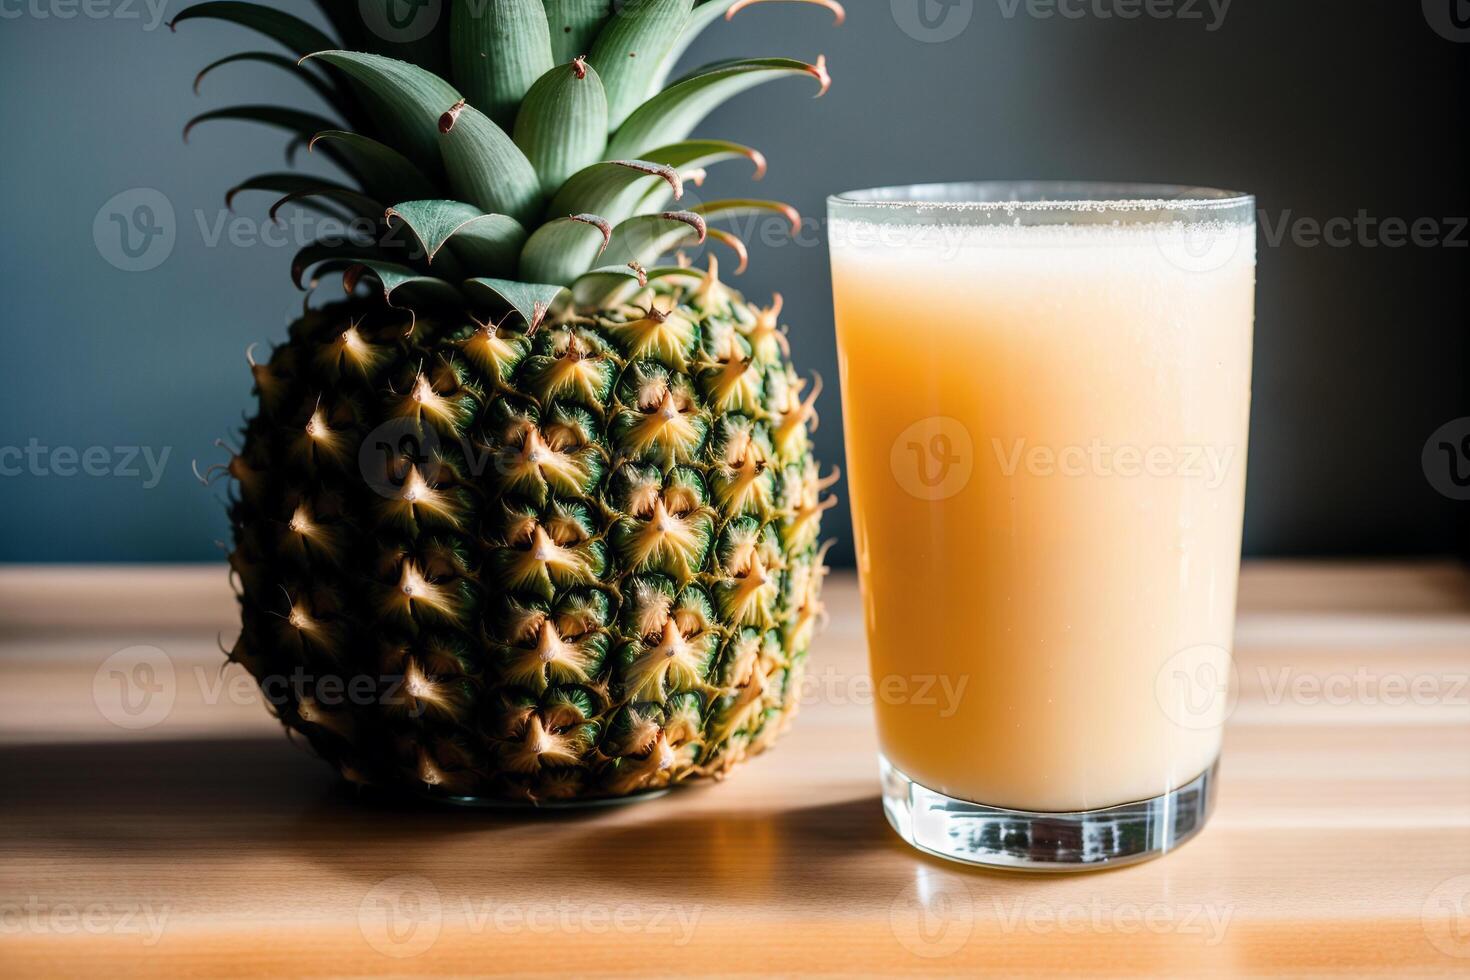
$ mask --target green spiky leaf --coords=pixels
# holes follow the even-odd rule
[[[574,281],[571,288],[574,303],[582,308],[605,309],[615,305],[628,295],[647,284],[660,279],[681,277],[697,280],[702,279],[702,273],[692,269],[674,266],[654,268],[641,273],[631,266],[606,266],[583,274]]]
[[[226,195],[226,207],[233,209],[235,197],[246,191],[264,191],[282,196],[270,208],[269,217],[275,221],[279,209],[286,204],[294,202],[325,215],[346,222],[356,217],[374,217],[381,212],[381,206],[352,187],[314,176],[292,173],[272,173],[258,176],[242,182],[229,190]],[[346,212],[328,203],[333,200],[347,206]]]
[[[715,22],[723,16],[728,19],[733,16],[731,12],[749,5],[766,2],[796,2],[821,6],[833,12],[836,24],[841,25],[845,20],[845,10],[834,0],[700,0],[685,27],[652,80],[654,90],[662,89],[683,55],[698,37]]]
[[[536,171],[516,144],[491,120],[473,107],[465,105],[450,113],[439,128],[442,159],[452,188],[457,197],[474,204],[487,213],[508,214],[527,226],[533,226],[539,214],[543,200]]]
[[[300,57],[316,51],[332,48],[335,44],[327,35],[294,15],[255,3],[239,2],[235,0],[211,0],[184,9],[169,24],[171,30],[176,30],[179,23],[196,19],[214,19],[228,21],[254,30],[276,41]]]
[[[317,132],[335,127],[336,123],[320,115],[314,113],[268,105],[245,105],[212,110],[195,116],[184,127],[183,136],[186,142],[195,128],[205,122],[227,120],[254,122],[279,128],[308,140]]]
[[[467,99],[502,127],[510,127],[514,122],[518,105],[535,82],[554,65],[545,10],[539,0],[453,0],[451,22],[451,41],[454,76],[464,90]]]
[[[614,230],[606,255],[612,265],[634,263],[646,265],[691,238],[702,244],[707,234],[707,218],[690,211],[638,215],[619,224]]]
[[[538,281],[569,284],[577,277],[587,271],[607,247],[613,229],[606,219],[590,214],[564,217],[543,225],[528,240],[521,256],[520,275],[525,278]]]
[[[363,275],[370,275],[378,280],[381,286],[384,300],[389,306],[397,306],[393,301],[394,294],[404,289],[430,303],[457,305],[464,301],[458,289],[446,281],[430,276],[425,276],[406,266],[373,259],[364,259],[348,266],[343,275],[344,289],[350,293]]]
[[[315,72],[308,70],[294,59],[268,52],[242,52],[221,58],[205,66],[196,76],[194,83],[194,92],[199,95],[203,79],[218,69],[231,64],[246,62],[263,63],[282,69],[306,83],[317,96],[346,118],[351,118],[356,111],[355,105],[339,91],[325,81]]]
[[[475,275],[514,274],[521,249],[526,241],[527,233],[520,223],[506,215],[486,214],[468,203],[442,200],[423,200],[399,203],[387,211],[387,218],[402,220],[416,234],[431,266],[445,244],[451,244],[453,251]]]
[[[523,318],[529,332],[534,332],[548,313],[568,290],[562,285],[535,283],[483,277],[467,280],[466,287],[483,294],[493,302],[508,306]]]
[[[664,60],[690,16],[694,0],[627,0],[600,31],[588,59],[601,75],[608,100],[610,125],[615,131],[650,94],[652,83],[652,74]],[[612,156],[634,156],[638,154],[618,152]]]
[[[276,221],[281,208],[288,204],[294,203],[333,217],[342,217],[342,213],[324,208],[322,199],[336,202],[345,207],[347,220],[364,219],[375,221],[384,208],[380,202],[351,188],[337,187],[320,187],[290,192],[273,203],[269,211],[269,219]]]
[[[440,117],[461,98],[457,90],[437,76],[415,65],[378,55],[327,49],[307,56],[339,68],[359,85],[369,97],[370,110],[389,135],[391,144],[398,148],[421,169],[428,173],[436,172],[439,164],[438,131]]]
[[[656,181],[664,184],[672,195],[682,195],[682,181],[676,167],[647,160],[619,160],[595,164],[579,172],[564,184],[548,208],[548,216],[585,212],[600,214],[613,223],[621,222],[634,213],[636,204],[647,192],[648,183]]]
[[[608,18],[610,8],[608,0],[542,0],[546,14],[554,63],[566,63],[579,56],[587,56],[597,35]]]
[[[406,195],[418,198],[431,198],[436,192],[434,184],[410,161],[397,151],[371,138],[354,133],[334,129],[316,133],[308,146],[314,150],[319,143],[349,161],[354,172],[360,176],[368,190],[380,199],[391,199],[395,196]]]
[[[225,196],[226,208],[233,209],[235,199],[239,194],[250,191],[262,191],[280,195],[307,193],[328,190],[338,190],[351,191],[351,187],[316,176],[291,172],[282,172],[259,175],[241,182],[228,190]]]
[[[308,285],[304,281],[307,273],[317,267],[321,267],[319,271],[327,271],[333,268],[341,269],[351,264],[367,260],[385,260],[384,254],[377,244],[352,241],[323,241],[312,243],[300,249],[292,259],[291,268],[292,282],[300,289],[306,289]]]
[[[667,203],[681,199],[684,184],[691,174],[722,161],[739,158],[749,159],[756,165],[756,179],[764,175],[766,161],[758,151],[734,142],[712,140],[693,140],[651,150],[641,161],[615,161],[597,165],[578,174],[564,186],[548,208],[549,215],[584,210],[600,213],[616,224],[635,214],[662,210]]]
[[[763,58],[722,62],[701,68],[666,88],[632,113],[610,141],[607,154],[614,157],[636,157],[659,145],[685,139],[709,112],[737,94],[764,83],[786,77],[810,76],[818,79],[823,94],[831,82],[823,62],[812,65],[791,59]]]
[[[536,170],[544,194],[549,197],[573,174],[600,159],[607,142],[608,106],[600,77],[589,64],[578,61],[550,69],[528,91],[516,119],[514,139]]]
[[[800,217],[790,206],[780,202],[749,199],[731,199],[712,202],[692,208],[684,214],[695,214],[705,223],[702,229],[698,223],[685,220],[671,219],[667,213],[660,215],[644,215],[630,219],[616,227],[606,255],[609,264],[635,262],[645,266],[694,238],[702,242],[705,233],[712,232],[706,222],[747,214],[773,214],[783,216],[794,228],[799,227]]]

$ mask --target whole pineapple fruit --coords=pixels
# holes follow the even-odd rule
[[[234,189],[275,191],[281,200],[371,229],[371,234],[311,244],[293,262],[294,278],[340,272],[347,299],[306,311],[267,360],[251,362],[260,406],[231,462],[233,553],[244,630],[230,656],[254,674],[279,717],[352,781],[458,799],[570,802],[625,796],[723,772],[771,743],[792,717],[825,569],[818,537],[826,487],[808,443],[817,392],[789,366],[779,307],[754,308],[709,271],[654,261],[709,236],[745,255],[741,242],[709,222],[745,212],[795,213],[771,201],[731,200],[669,210],[713,163],[744,157],[765,169],[758,151],[728,142],[688,137],[706,113],[728,97],[771,79],[808,74],[827,87],[826,67],[777,58],[719,62],[667,83],[672,65],[701,30],[761,0],[466,0],[408,8],[438,19],[425,30],[390,31],[361,19],[372,3],[317,0],[342,43],[293,15],[248,2],[200,2],[173,23],[212,17],[255,29],[302,59],[250,51],[213,64],[252,60],[295,71],[343,120],[267,105],[213,111],[193,121],[233,118],[280,126],[342,170],[342,182],[291,173],[260,176]]]

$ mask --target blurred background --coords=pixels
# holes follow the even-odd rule
[[[1195,183],[1255,192],[1261,208],[1259,313],[1246,537],[1248,555],[1412,555],[1462,551],[1470,474],[1470,404],[1466,322],[1470,236],[1463,134],[1470,20],[1460,0],[1336,4],[1209,0],[1098,4],[1090,0],[851,0],[842,30],[820,8],[759,6],[709,32],[688,56],[693,64],[751,52],[829,61],[836,85],[821,102],[795,81],[761,89],[721,110],[707,128],[766,151],[772,170],[762,186],[733,164],[717,170],[707,194],[754,194],[793,202],[808,219],[797,237],[765,229],[751,241],[752,268],[737,285],[757,302],[782,291],[798,365],[837,378],[823,219],[827,193],[875,185],[975,178],[1060,178]],[[0,414],[0,562],[215,561],[225,529],[221,487],[201,488],[189,466],[224,459],[212,440],[233,434],[251,400],[245,347],[280,339],[303,300],[288,281],[289,258],[303,242],[264,221],[268,195],[242,195],[233,214],[222,206],[226,186],[281,165],[285,138],[275,131],[236,123],[200,127],[185,146],[179,131],[192,114],[227,104],[311,99],[287,73],[249,64],[226,67],[191,92],[195,71],[242,46],[241,29],[203,20],[167,29],[183,0],[0,0],[0,162],[6,221],[0,235],[0,284],[5,322],[5,411]],[[823,460],[842,463],[839,397],[829,384],[818,439]],[[144,203],[156,219],[145,243],[125,248],[115,222]],[[852,561],[846,506],[830,516],[837,565]]]

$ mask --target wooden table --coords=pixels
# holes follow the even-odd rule
[[[1098,874],[1032,877],[974,872],[912,852],[886,828],[877,797],[873,733],[860,685],[864,656],[855,582],[838,576],[830,587],[831,627],[819,642],[812,669],[829,677],[783,744],[726,782],[633,807],[565,814],[494,815],[359,802],[284,734],[232,669],[220,675],[216,635],[232,638],[233,606],[222,569],[0,569],[0,975],[211,975],[741,973],[1082,975],[1470,976],[1470,576],[1449,565],[1262,564],[1246,570],[1238,644],[1241,700],[1228,728],[1221,804],[1204,834],[1164,860]],[[103,661],[136,644],[164,650],[175,672],[171,710],[120,716]]]

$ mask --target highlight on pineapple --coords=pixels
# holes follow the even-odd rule
[[[723,282],[717,260],[693,269],[678,250],[715,239],[745,262],[744,245],[711,222],[749,212],[798,220],[786,204],[741,198],[681,207],[685,188],[719,162],[744,161],[762,175],[766,161],[755,148],[691,135],[710,109],[758,84],[793,77],[830,85],[826,65],[772,57],[722,61],[673,78],[673,66],[700,32],[764,0],[452,0],[424,37],[398,44],[363,24],[358,0],[317,0],[337,39],[292,14],[248,2],[202,2],[181,12],[172,27],[208,17],[248,28],[291,54],[249,50],[208,65],[199,75],[248,61],[293,73],[339,117],[275,105],[215,109],[191,121],[238,120],[274,126],[340,171],[340,180],[283,172],[248,179],[229,192],[268,191],[287,204],[373,228],[374,234],[308,245],[291,264],[298,287],[340,274],[346,298],[306,310],[268,357],[250,356],[258,407],[238,452],[216,470],[231,478],[232,564],[243,628],[230,656],[256,676],[279,718],[351,781],[457,800],[573,802],[637,794],[723,773],[771,744],[793,716],[825,571],[819,528],[832,482],[811,455],[817,385],[791,367],[779,296],[762,309]],[[792,0],[825,8],[842,21],[835,0]]]

